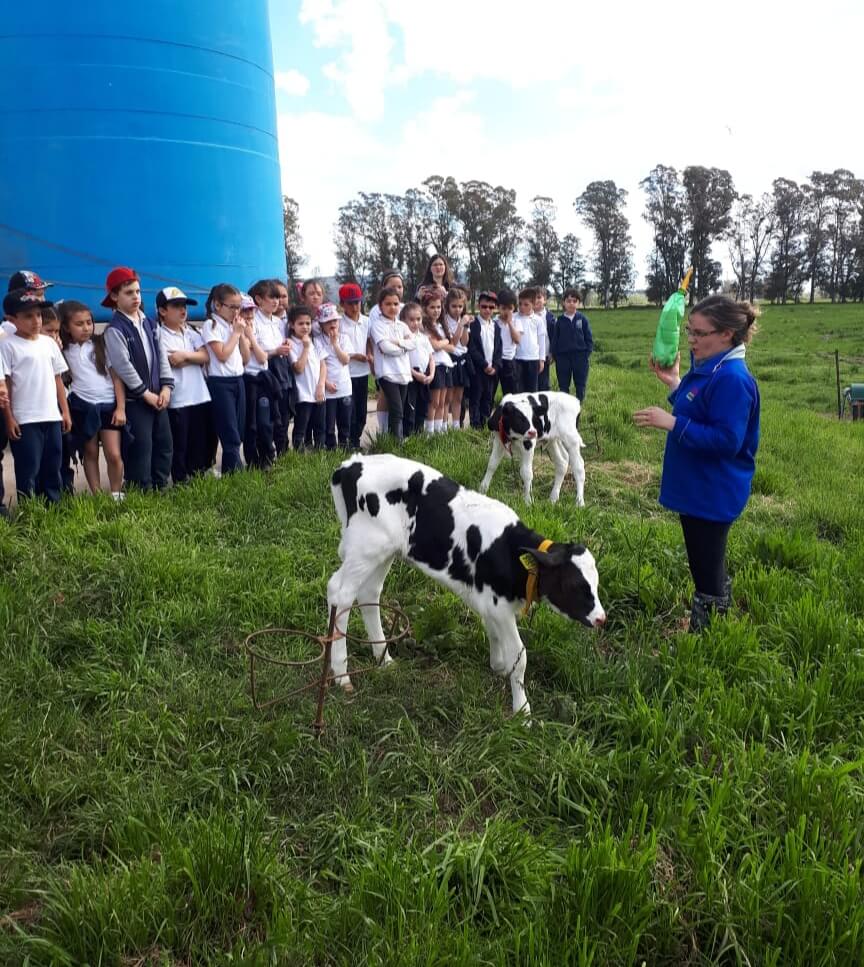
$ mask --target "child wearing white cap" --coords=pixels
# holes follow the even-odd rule
[[[213,420],[211,398],[206,382],[205,369],[209,360],[208,351],[201,335],[187,324],[188,306],[198,305],[197,300],[190,298],[178,287],[170,286],[159,291],[156,296],[156,306],[162,337],[174,378],[174,389],[167,409],[173,440],[172,479],[175,484],[183,483],[194,475],[206,472],[214,462],[217,442]]]
[[[343,338],[340,328],[341,316],[337,307],[332,303],[323,303],[317,317],[320,334],[315,340],[317,350],[326,367],[325,386],[325,445],[328,450],[336,449],[338,432],[338,446],[347,450],[350,443],[352,411],[352,385],[349,365],[351,356],[342,345]]]

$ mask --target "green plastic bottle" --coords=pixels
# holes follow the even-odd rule
[[[677,291],[671,295],[662,308],[653,344],[652,357],[656,364],[664,368],[671,366],[674,362],[679,350],[680,329],[686,310],[686,297],[693,271],[692,266],[685,275]]]

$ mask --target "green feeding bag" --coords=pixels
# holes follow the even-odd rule
[[[662,308],[653,344],[652,357],[655,362],[664,369],[674,364],[679,349],[680,329],[686,311],[686,297],[693,271],[692,266],[687,272],[677,291],[671,295]]]

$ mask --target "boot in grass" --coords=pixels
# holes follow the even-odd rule
[[[727,577],[726,592],[722,595],[710,595],[699,592],[695,593],[692,600],[689,628],[690,633],[698,633],[708,627],[713,612],[722,617],[727,613],[731,602],[731,581]]]

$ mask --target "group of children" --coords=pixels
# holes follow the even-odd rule
[[[140,279],[132,268],[118,267],[108,274],[102,305],[114,311],[105,331],[98,335],[89,306],[69,299],[54,306],[45,297],[47,285],[34,272],[19,271],[10,279],[0,337],[0,387],[0,461],[8,439],[13,454],[17,493],[56,502],[73,485],[72,462],[80,457],[88,487],[100,490],[99,449],[101,443],[112,497],[123,500],[123,482],[147,490],[180,483],[213,467],[221,443],[223,475],[245,466],[268,468],[288,447],[290,425],[293,448],[359,448],[366,423],[370,373],[376,379],[379,432],[390,430],[398,440],[416,431],[432,433],[463,425],[467,403],[471,426],[480,427],[490,415],[499,382],[504,393],[549,388],[549,364],[555,360],[561,390],[568,391],[571,378],[581,399],[584,395],[593,337],[574,289],[565,293],[564,313],[557,318],[545,310],[545,291],[534,289],[480,293],[477,317],[467,314],[468,293],[455,283],[444,258],[434,255],[414,301],[404,302],[404,282],[398,272],[385,273],[369,316],[362,314],[363,290],[353,281],[339,288],[339,306],[326,302],[322,283],[309,279],[299,290],[300,305],[290,306],[290,292],[282,280],[262,279],[245,293],[225,282],[211,288],[200,332],[187,322],[189,307],[199,303],[172,285],[156,293],[154,318],[143,312]]]

